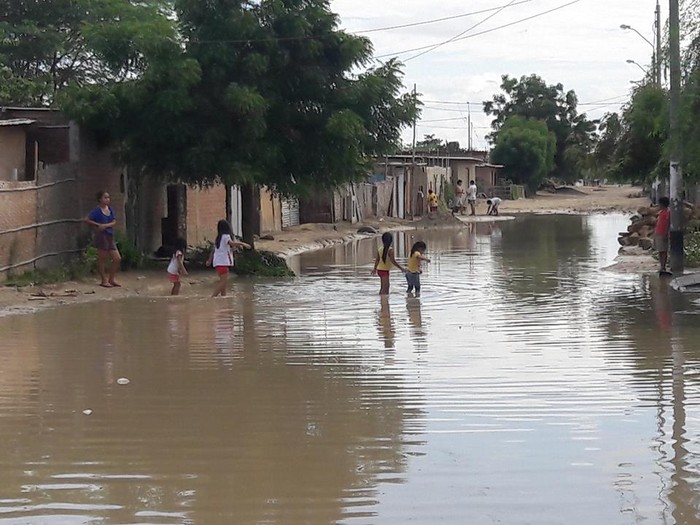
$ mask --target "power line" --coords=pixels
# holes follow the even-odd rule
[[[435,50],[442,46],[457,40],[457,39],[496,16],[508,7],[512,6],[515,2],[515,0],[511,0],[507,5],[501,7],[495,12],[463,31],[451,38],[437,44],[432,47],[406,59],[403,61],[406,62],[418,58]]]
[[[498,6],[496,7],[490,8],[477,11],[444,17],[430,20],[393,26],[384,27],[373,29],[354,31],[351,33],[359,34],[363,34],[375,32],[406,28],[452,20],[499,10],[506,6]],[[508,4],[508,6],[515,6],[531,2],[535,0],[521,0],[514,3]]]
[[[348,32],[351,34],[366,34],[384,31],[388,31],[426,25],[463,18],[480,14],[501,10],[511,5],[515,6],[532,2],[536,0],[520,0],[503,6],[499,6],[460,14],[410,23]],[[257,39],[229,39],[193,40],[192,42],[198,44],[206,44],[229,43],[233,44],[242,43],[249,43],[275,41],[292,41],[316,39],[334,33],[330,31],[322,34],[291,37],[263,38]]]
[[[569,2],[556,7],[516,21],[468,35],[463,36],[452,41],[460,41],[476,37],[528,21],[565,8],[581,1],[582,0],[573,0]],[[425,46],[375,56],[374,59],[393,57],[402,54],[429,49],[435,46],[437,44],[433,44]]]

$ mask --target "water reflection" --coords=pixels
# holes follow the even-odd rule
[[[234,281],[231,298],[216,301],[194,297],[137,300],[73,307],[0,321],[0,523],[359,523],[564,523],[638,523],[699,523],[700,429],[692,411],[700,402],[698,305],[652,276],[623,276],[603,271],[616,255],[616,234],[628,222],[624,216],[592,217],[534,217],[497,225],[485,223],[453,230],[408,232],[395,235],[397,256],[404,259],[414,241],[425,240],[432,263],[424,267],[421,298],[406,297],[402,275],[395,271],[391,296],[378,298],[375,280],[369,277],[377,240],[356,242],[294,259],[301,276],[291,281]],[[118,385],[119,377],[129,377],[129,385]]]

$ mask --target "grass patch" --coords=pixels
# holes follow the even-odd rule
[[[75,280],[86,276],[90,273],[84,262],[71,265],[66,265],[61,267],[49,269],[38,269],[8,276],[3,285],[11,287],[40,286]]]

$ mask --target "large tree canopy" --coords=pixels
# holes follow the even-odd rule
[[[494,162],[504,165],[504,173],[516,183],[526,185],[531,193],[536,191],[543,179],[552,169],[554,162],[556,143],[556,136],[549,131],[545,122],[534,119],[528,119],[515,115],[510,117],[505,121],[498,134],[495,146],[490,156]]]
[[[369,155],[390,151],[398,145],[401,128],[411,123],[418,107],[412,95],[399,93],[402,89],[400,65],[393,60],[355,75],[353,71],[367,65],[371,55],[370,41],[338,30],[338,19],[330,10],[327,0],[264,0],[260,2],[177,0],[174,5],[183,45],[180,54],[164,53],[139,76],[70,89],[64,107],[82,122],[100,130],[108,138],[122,144],[125,160],[151,173],[190,183],[265,184],[280,192],[299,194],[353,180],[365,174]]]
[[[592,136],[595,130],[595,123],[588,121],[584,115],[579,115],[577,111],[577,98],[574,91],[565,92],[562,84],[548,85],[537,75],[524,76],[519,80],[504,74],[501,86],[502,93],[495,95],[492,101],[484,102],[484,111],[495,118],[491,123],[494,130],[490,138],[496,144],[499,133],[508,119],[513,116],[543,121],[556,138],[556,152],[552,174],[566,180],[578,178],[581,167],[581,158],[589,153],[593,145]],[[567,148],[571,150],[567,155]]]
[[[172,22],[163,11],[162,0],[146,0],[139,2],[124,0],[20,0],[1,2],[0,7],[0,104],[45,106],[54,104],[56,94],[70,83],[81,85],[98,84],[125,79],[138,74],[146,67],[143,50],[155,51],[155,47],[169,41],[174,43],[175,32]]]

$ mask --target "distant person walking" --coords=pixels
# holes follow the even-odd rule
[[[498,216],[499,214],[499,207],[502,202],[502,199],[498,197],[492,197],[486,201],[488,206],[487,215]]]
[[[478,189],[474,181],[472,179],[468,188],[467,193],[467,198],[470,209],[470,216],[476,216],[476,205]]]
[[[207,266],[214,266],[219,277],[219,280],[212,296],[215,297],[219,295],[226,296],[227,290],[228,279],[230,268],[234,266],[234,256],[231,248],[242,247],[246,249],[252,249],[250,245],[244,242],[234,240],[231,225],[225,220],[220,220],[217,224],[217,235],[213,249],[206,263]]]
[[[430,259],[426,258],[424,255],[427,249],[426,243],[422,241],[418,241],[412,246],[405,275],[407,282],[407,294],[411,294],[415,288],[415,296],[420,297],[421,286],[420,275],[422,274],[421,263],[424,262],[430,262]]]
[[[455,202],[452,210],[453,214],[457,211],[463,215],[466,209],[466,192],[462,180],[458,180],[455,189]]]
[[[110,205],[111,200],[108,192],[104,191],[98,191],[96,195],[98,203],[98,206],[92,210],[84,220],[84,222],[96,228],[94,236],[93,245],[98,251],[97,262],[98,272],[100,276],[101,280],[100,286],[107,288],[116,287],[120,287],[115,278],[121,262],[121,257],[115,242],[113,229],[116,224],[116,220],[114,212]],[[108,257],[111,257],[111,264],[108,275],[105,273],[105,262]]]
[[[393,235],[389,232],[385,232],[382,236],[382,246],[378,250],[375,260],[374,267],[371,274],[380,276],[380,295],[385,295],[389,294],[390,281],[389,280],[389,275],[392,265],[398,268],[403,272],[407,271],[396,261],[394,254],[394,250],[392,246],[393,242]]]
[[[176,250],[172,257],[167,269],[169,279],[172,284],[171,295],[178,295],[181,287],[181,276],[188,275],[188,273],[184,265],[184,257],[187,247],[186,241],[182,238],[178,238],[175,243]]]
[[[672,273],[667,271],[667,266],[669,245],[670,223],[670,212],[669,208],[670,202],[668,197],[658,197],[658,204],[661,209],[657,216],[657,222],[655,228],[654,246],[659,255],[660,270],[659,273],[660,276],[670,276]]]

